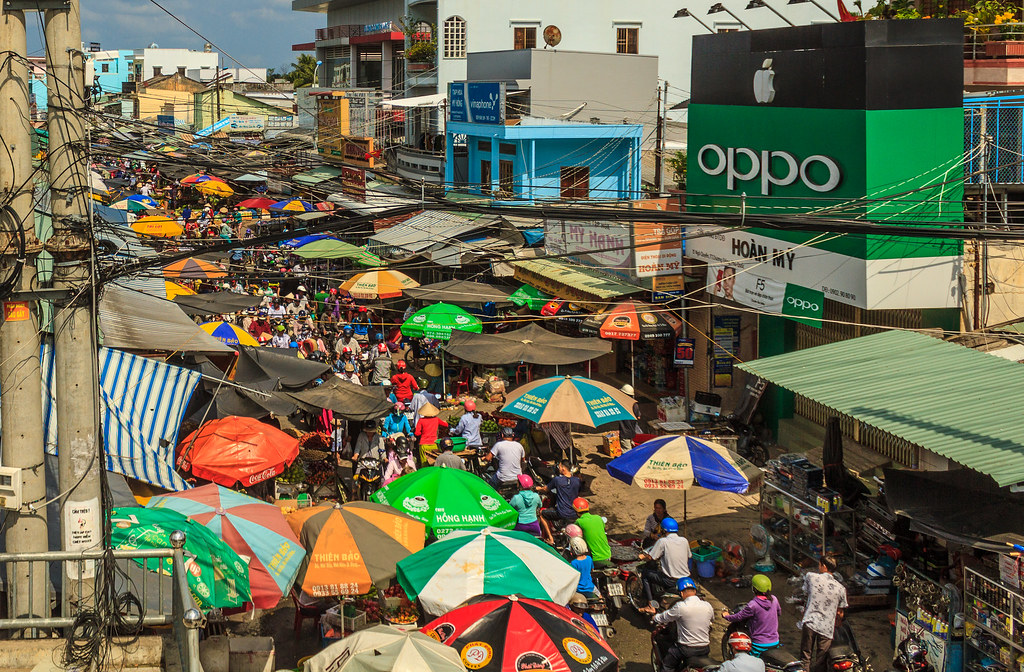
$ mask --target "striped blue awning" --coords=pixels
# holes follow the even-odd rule
[[[179,491],[189,487],[174,469],[174,449],[177,443],[178,428],[187,405],[201,377],[199,373],[117,350],[101,348],[99,355],[100,393],[100,412],[108,470],[167,489]],[[53,347],[45,342],[41,349],[41,367],[43,386],[43,415],[47,453],[57,455],[57,429]]]

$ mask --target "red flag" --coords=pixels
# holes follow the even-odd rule
[[[837,0],[838,4],[838,10],[841,22],[848,22],[857,21],[858,17],[850,13],[845,6],[843,0]]]

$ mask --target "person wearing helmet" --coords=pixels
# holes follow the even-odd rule
[[[533,489],[533,478],[527,474],[519,474],[518,481],[520,490],[510,499],[509,504],[518,512],[518,518],[514,530],[526,532],[540,539],[541,531],[538,521],[538,511],[541,505],[541,498]]]
[[[290,347],[291,342],[291,338],[287,332],[284,325],[279,324],[276,327],[271,343],[273,347],[286,349]]]
[[[525,450],[522,444],[516,440],[513,428],[505,427],[502,430],[502,439],[496,442],[485,459],[489,462],[497,460],[497,465],[494,473],[489,479],[492,485],[497,486],[503,483],[517,481],[519,475],[523,473],[522,468],[525,458]]]
[[[440,453],[434,462],[434,466],[445,468],[451,468],[466,471],[465,461],[453,452],[454,442],[449,438],[437,440],[437,446]]]
[[[733,653],[733,657],[722,664],[720,670],[724,672],[765,672],[765,662],[752,654],[752,639],[746,632],[736,631],[731,634],[728,639],[728,644]]]
[[[576,520],[577,514],[572,504],[578,495],[582,484],[579,478],[573,474],[572,465],[566,460],[562,460],[559,464],[559,475],[553,477],[550,482],[540,491],[554,497],[555,506],[543,509],[541,522],[544,540],[548,543],[554,545],[553,528],[561,528]]]
[[[635,436],[642,431],[639,422],[641,418],[639,404],[634,401],[630,409],[636,419],[621,420],[618,422],[620,443],[623,451],[633,449]],[[635,391],[632,385],[628,384],[624,384],[619,390],[632,399],[635,398]]]
[[[352,362],[343,363],[341,371],[336,374],[340,378],[356,385],[362,385],[361,379]]]
[[[395,435],[412,435],[412,428],[405,413],[405,406],[401,401],[394,404],[391,414],[386,415],[383,421],[381,433],[385,439]]]
[[[419,386],[415,378],[407,370],[406,362],[400,359],[396,364],[396,373],[390,377],[393,388],[393,393],[397,400],[407,404],[412,401],[413,395],[415,391],[419,390]]]
[[[466,439],[466,445],[467,449],[475,450],[481,447],[483,443],[480,430],[482,425],[483,419],[481,415],[476,409],[476,403],[471,399],[464,400],[464,413],[460,418],[455,427],[451,430],[451,434],[455,436],[460,436]]]
[[[763,574],[756,574],[752,579],[753,598],[739,611],[731,615],[728,610],[723,610],[723,617],[730,622],[738,622],[745,621],[752,645],[751,653],[758,657],[766,650],[779,646],[779,621],[781,617],[781,603],[772,593],[772,584],[770,578]]]
[[[677,641],[666,653],[662,660],[661,672],[676,672],[684,662],[694,658],[707,657],[710,652],[710,635],[711,625],[714,618],[714,609],[710,603],[700,599],[697,595],[697,587],[693,580],[687,576],[674,581],[674,586],[682,599],[663,612],[656,614],[653,619],[654,623],[659,625],[675,622]]]
[[[569,548],[572,558],[569,564],[580,573],[580,578],[576,592],[580,593],[589,598],[598,598],[592,575],[594,568],[594,563],[589,554],[589,549],[583,537],[574,537],[569,540]]]
[[[643,584],[650,606],[641,610],[652,614],[656,604],[651,584],[658,584],[670,590],[680,579],[689,577],[691,553],[689,541],[678,533],[679,528],[676,519],[666,517],[660,522],[665,535],[657,540],[648,553],[640,553],[640,560],[657,560],[659,565],[654,569],[643,569],[642,574]]]
[[[390,380],[393,374],[394,364],[390,353],[385,345],[382,343],[373,349],[372,369],[370,379],[371,384],[376,385],[381,385],[384,380]]]
[[[570,523],[564,526],[563,532],[568,539],[576,537],[582,537],[583,533],[582,529],[574,523]]]
[[[587,597],[580,593],[574,593],[569,602],[568,607],[583,621],[591,625],[595,630],[599,629],[592,615],[588,612],[589,604]]]
[[[573,502],[573,507],[578,516],[576,523],[583,531],[583,537],[590,548],[594,564],[597,568],[608,568],[612,567],[610,546],[607,537],[604,519],[590,512],[588,500],[581,498],[576,498]]]
[[[361,354],[361,346],[355,337],[353,329],[350,325],[345,325],[335,344],[335,350],[340,354],[347,346],[352,352],[356,358]]]

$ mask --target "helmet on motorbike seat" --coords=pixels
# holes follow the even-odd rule
[[[589,503],[585,498],[578,497],[573,500],[572,505],[574,510],[578,513],[585,512],[589,512]]]
[[[437,446],[439,450],[443,452],[445,451],[452,450],[454,446],[454,441],[450,438],[444,438],[437,441]]]
[[[588,601],[586,597],[582,594],[577,592],[578,593],[574,593],[569,602],[569,606],[584,609],[588,608]]]
[[[531,476],[527,474],[519,474],[517,478],[519,485],[522,489],[529,489],[533,487],[534,482]]]
[[[733,651],[740,652],[749,652],[752,648],[752,641],[750,636],[744,632],[738,631],[731,634],[728,639],[728,644]]]
[[[667,533],[677,533],[679,529],[678,522],[674,518],[668,517],[664,517],[661,522],[660,525],[663,531]]]
[[[770,592],[772,589],[772,584],[770,578],[763,574],[755,574],[752,579],[752,588],[755,592],[763,594]]]
[[[577,537],[573,537],[569,539],[569,548],[571,552],[577,555],[585,555],[589,552],[589,548],[582,536]]]
[[[697,587],[695,583],[692,578],[688,577],[679,578],[676,584],[677,591],[681,592],[685,590],[697,590]]]
[[[582,529],[577,525],[573,523],[567,524],[564,529],[564,532],[568,538],[582,537]]]

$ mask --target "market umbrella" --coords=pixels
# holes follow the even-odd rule
[[[215,264],[196,258],[186,258],[172,263],[162,268],[165,278],[210,279],[225,277],[228,274]]]
[[[179,444],[177,452],[177,467],[185,471],[190,471],[194,476],[230,487],[239,481],[245,488],[280,474],[297,457],[299,449],[298,439],[272,426],[251,418],[229,416],[221,419],[210,420],[189,435]]]
[[[165,280],[165,290],[167,299],[172,300],[177,296],[196,295],[196,292],[190,288],[170,281]]]
[[[593,427],[624,420],[636,419],[632,411],[635,400],[612,386],[581,376],[558,376],[530,382],[513,390],[509,396],[506,404],[501,410],[527,419],[536,423],[555,422],[578,423]]]
[[[419,599],[428,613],[442,614],[454,609],[468,598],[482,594],[507,595],[515,593],[566,605],[578,586],[581,574],[549,545],[527,533],[488,527],[478,531],[464,530],[456,531],[399,562],[397,568],[397,579],[410,599]]]
[[[176,219],[165,216],[146,216],[138,219],[131,224],[131,229],[137,233],[154,237],[175,237],[181,235],[184,230],[182,226]]]
[[[125,199],[130,203],[137,203],[146,208],[160,208],[160,203],[152,197],[140,194],[134,194]]]
[[[438,303],[421,309],[412,315],[400,326],[403,336],[415,338],[424,337],[443,340],[449,340],[455,331],[482,333],[482,321],[456,305],[442,303]],[[441,350],[442,395],[446,395],[446,381],[444,375],[444,350]]]
[[[242,345],[259,346],[259,343],[248,333],[236,325],[222,321],[214,321],[200,324],[200,328],[227,345],[234,346]]]
[[[274,199],[263,197],[253,197],[241,201],[237,204],[240,208],[255,209],[260,209],[265,210],[275,203]]]
[[[340,289],[358,299],[379,299],[400,297],[406,289],[417,287],[420,284],[403,273],[393,270],[378,269],[363,272],[354,276],[340,285]]]
[[[482,595],[471,599],[464,605],[427,624],[421,631],[456,650],[467,667],[478,672],[500,672],[526,670],[545,670],[553,672],[600,672],[619,669],[617,657],[595,628],[565,607],[546,601],[516,596]]]
[[[450,341],[442,346],[444,350],[462,359],[479,364],[502,365],[521,362],[555,366],[586,361],[605,355],[611,351],[611,345],[606,341],[596,338],[576,338],[559,335],[545,329],[532,321],[524,327],[512,331],[493,334],[480,334],[461,331],[453,332]]]
[[[226,197],[234,194],[234,190],[226,183],[219,181],[209,180],[196,183],[195,188],[201,193],[221,197]]]
[[[225,181],[221,178],[203,173],[196,173],[183,178],[180,182],[180,184],[187,185],[192,185],[209,181],[214,181],[223,182]]]
[[[216,607],[223,608],[241,606],[250,599],[249,571],[243,559],[223,541],[217,538],[211,530],[175,511],[131,507],[110,509],[111,548],[128,550],[161,548],[171,548],[170,535],[178,529],[187,535],[184,547],[186,577],[192,594],[200,608],[206,611]],[[147,558],[134,561],[147,570],[172,576],[172,558]]]
[[[518,306],[524,306],[531,310],[539,310],[552,300],[552,296],[528,284],[523,284],[511,294],[509,295],[508,300]]]
[[[571,302],[554,299],[543,305],[540,310],[541,315],[547,317],[555,317],[559,322],[563,322],[569,324],[580,324],[589,313],[581,305]]]
[[[381,258],[363,248],[335,239],[323,239],[305,244],[295,249],[294,254],[303,258],[314,259],[333,259],[346,258],[351,259],[364,266],[379,266],[383,263]]]
[[[425,528],[423,523],[389,506],[370,502],[351,502],[296,510],[288,516],[288,523],[307,552],[299,570],[299,582],[304,592],[315,597],[366,594],[374,584],[383,587],[396,575],[396,563],[424,547]]]
[[[405,293],[408,297],[426,302],[441,302],[463,306],[481,306],[486,303],[492,303],[499,306],[507,306],[511,303],[508,297],[508,291],[490,284],[466,280],[450,280],[426,285],[410,289]]]
[[[478,529],[489,525],[509,529],[515,526],[518,514],[492,487],[481,478],[467,471],[437,467],[426,467],[398,478],[371,495],[373,501],[391,506],[425,523],[428,528],[437,538],[457,529]]]
[[[327,233],[321,233],[319,234],[309,234],[297,237],[280,243],[281,247],[285,247],[298,248],[313,242],[326,239],[335,240],[339,240]],[[260,199],[251,199],[255,201]]]
[[[271,204],[267,209],[276,212],[308,212],[314,210],[313,204],[298,198],[292,198],[279,201]]]
[[[304,672],[467,672],[457,652],[418,631],[404,632],[384,624],[356,632],[329,646],[304,662]]]
[[[305,553],[279,507],[214,484],[210,484],[182,492],[152,497],[146,505],[148,509],[173,510],[204,526],[249,562],[249,579],[253,606],[262,610],[275,607],[292,586]]]
[[[638,340],[649,340],[674,338],[678,335],[683,322],[670,311],[631,300],[617,304],[606,312],[585,318],[579,325],[580,332],[584,334],[596,334],[605,339],[630,340],[631,378],[632,385],[636,383],[635,375],[634,342]]]

